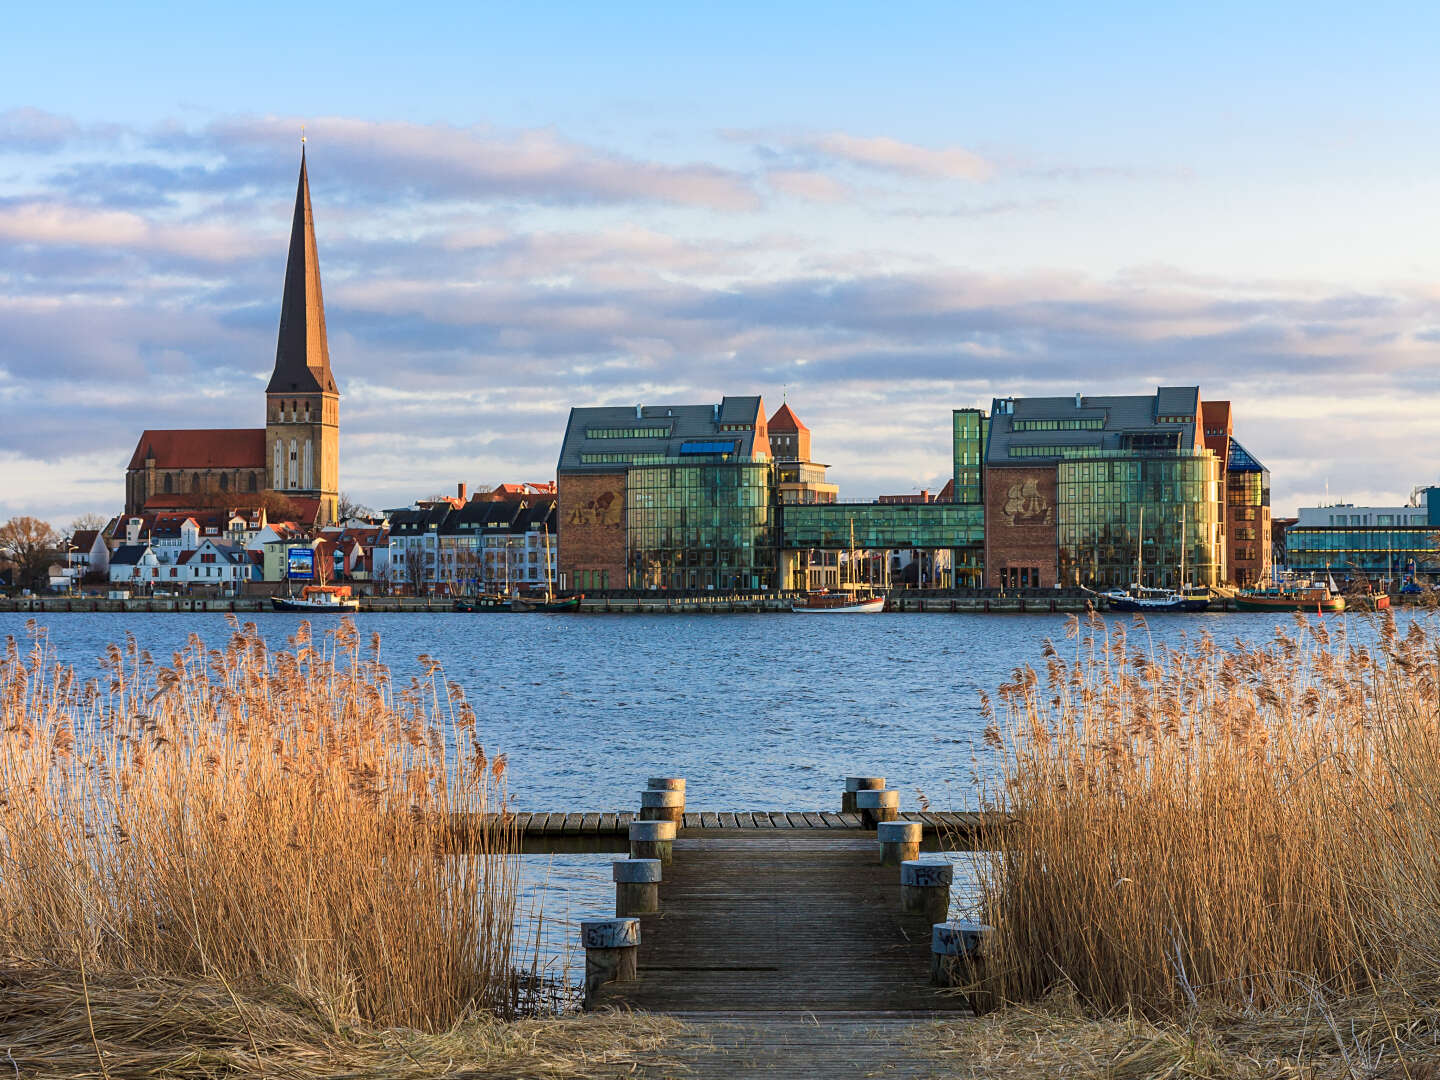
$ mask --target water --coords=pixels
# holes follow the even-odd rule
[[[432,655],[467,692],[488,752],[508,754],[511,806],[548,812],[634,809],[647,776],[686,776],[688,810],[836,809],[845,774],[884,775],[910,808],[921,793],[935,810],[974,806],[976,764],[983,761],[979,692],[992,692],[1022,663],[1042,668],[1041,644],[1049,636],[1064,650],[1064,615],[887,615],[823,618],[776,615],[626,616],[525,616],[502,614],[365,614],[354,616],[364,641],[373,630],[382,636],[382,657],[400,681],[418,670],[417,655]],[[573,920],[612,911],[611,853],[524,857],[521,914],[533,938],[532,912],[543,910],[540,955],[546,974],[559,981],[574,977],[578,960],[568,951]],[[192,632],[217,648],[229,635],[223,614],[66,613],[36,616],[60,658],[89,675],[105,647],[130,631],[158,660],[183,647]],[[1147,629],[1156,644],[1210,632],[1219,643],[1264,640],[1290,616],[1260,613],[1155,616]],[[252,616],[271,645],[281,648],[303,617],[269,612]],[[965,853],[956,853],[956,911],[973,899]],[[1374,616],[1352,615],[1342,617],[1359,640],[1374,637]],[[0,613],[0,633],[23,637],[28,616]],[[1397,611],[1402,633],[1410,615]]]

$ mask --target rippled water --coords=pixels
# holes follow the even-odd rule
[[[383,658],[399,678],[413,672],[421,652],[437,658],[469,694],[487,750],[509,754],[511,805],[541,811],[630,809],[638,804],[637,791],[652,774],[686,776],[690,809],[830,809],[847,774],[884,775],[909,805],[921,791],[937,809],[972,805],[971,750],[982,730],[977,696],[1000,685],[1020,663],[1040,666],[1043,639],[1063,640],[1065,616],[900,614],[824,618],[781,615],[553,616],[498,614],[374,614],[355,617],[362,634],[381,633]],[[216,647],[229,635],[222,614],[64,613],[38,617],[58,655],[87,672],[105,647],[130,632],[159,659],[182,647],[192,631]],[[1290,617],[1267,614],[1166,615],[1150,619],[1147,631],[1157,643],[1208,631],[1220,642],[1263,639]],[[255,617],[264,635],[277,647],[296,629],[300,616],[267,613]],[[0,614],[0,634],[23,635],[27,615]],[[1345,616],[1365,638],[1374,617]]]

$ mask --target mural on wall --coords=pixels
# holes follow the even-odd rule
[[[1006,499],[1002,512],[1006,525],[1017,526],[1051,525],[1053,520],[1053,507],[1040,490],[1037,479],[1028,479],[1010,485],[1006,492]]]
[[[622,502],[618,492],[606,491],[572,509],[565,523],[574,526],[588,526],[619,527],[621,523],[621,514]]]

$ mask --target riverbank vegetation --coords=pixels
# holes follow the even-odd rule
[[[0,968],[0,1028],[12,1034],[46,1013],[26,1000],[47,993],[57,1022],[74,1022],[83,1005],[88,1051],[100,1073],[106,1072],[105,1045],[124,1045],[126,1024],[158,1041],[177,1023],[205,1043],[207,1029],[255,1053],[285,1024],[341,1040],[341,1033],[409,1030],[418,1037],[451,1038],[466,1024],[474,1039],[522,1010],[522,986],[511,951],[517,887],[516,838],[502,820],[505,759],[488,757],[476,733],[474,711],[435,661],[421,656],[422,674],[398,686],[379,659],[379,638],[363,644],[348,620],[317,642],[304,624],[285,649],[272,650],[254,629],[231,620],[230,639],[214,650],[196,637],[166,661],[149,656],[133,639],[108,650],[99,679],[86,681],[53,660],[42,632],[9,644],[0,662]],[[441,857],[455,814],[472,815],[463,850]]]
[[[1046,647],[1044,672],[1023,666],[986,707],[993,722],[985,737],[1004,762],[993,803],[1015,816],[980,864],[983,919],[995,927],[984,979],[996,999],[1010,1003],[1067,1002],[1061,1013],[996,1013],[991,1034],[1040,1015],[1081,1017],[1065,1039],[1078,1054],[1088,1038],[1191,1049],[1154,1071],[1075,1071],[1075,1075],[1293,1075],[1369,1076],[1376,1067],[1440,1053],[1440,704],[1440,635],[1417,619],[1402,636],[1389,612],[1364,625],[1300,617],[1266,643],[1220,646],[1203,630],[1177,648],[1151,643],[1143,625],[1071,620],[1067,641]],[[1263,1067],[1220,1066],[1227,1046],[1249,1061],[1247,1030],[1274,1052]]]

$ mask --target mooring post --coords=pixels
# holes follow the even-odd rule
[[[638,969],[638,948],[640,941],[640,920],[631,916],[581,920],[581,943],[585,950],[585,1009],[592,1007],[594,995],[605,982],[627,982],[636,980]]]
[[[651,790],[667,790],[678,791],[683,794],[686,790],[686,779],[676,777],[652,777],[647,780],[647,788]]]
[[[612,861],[612,870],[616,893],[616,916],[632,916],[659,912],[659,885],[662,879],[662,865],[659,859],[643,859],[632,858]]]
[[[984,960],[984,943],[992,928],[983,924],[966,920],[951,922],[937,922],[932,925],[932,953],[931,982],[937,985],[952,986],[973,980],[979,965]]]
[[[923,914],[931,925],[944,922],[948,919],[950,890],[953,879],[953,866],[950,862],[936,861],[907,860],[901,863],[900,907],[903,912]]]
[[[885,777],[861,777],[855,776],[845,778],[845,789],[842,795],[842,813],[856,813],[856,792],[870,790],[882,790],[885,786]]]
[[[685,795],[683,791],[669,790],[648,790],[641,791],[640,819],[645,821],[658,820],[674,822],[678,825],[683,822]]]
[[[924,826],[918,822],[896,821],[884,821],[877,824],[877,837],[880,844],[880,865],[892,865],[899,866],[907,860],[915,860],[918,856]]]
[[[855,793],[856,807],[862,818],[863,825],[868,828],[876,828],[880,822],[893,821],[898,817],[899,792],[894,790],[862,790]]]
[[[676,824],[672,821],[634,821],[629,826],[629,837],[630,857],[636,859],[654,859],[663,864],[669,864],[673,857],[673,843],[676,833]]]

